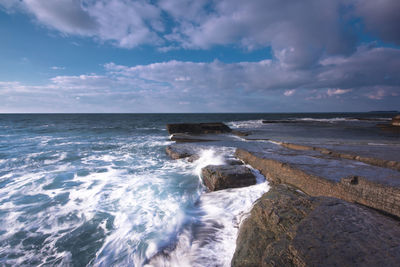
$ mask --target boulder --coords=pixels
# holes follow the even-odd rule
[[[171,134],[181,133],[196,134],[212,134],[229,133],[233,131],[228,126],[223,123],[219,122],[214,122],[216,123],[187,123],[171,124],[167,124],[167,129],[170,135]]]
[[[256,183],[256,178],[249,168],[243,165],[208,165],[202,169],[201,175],[204,183],[207,188],[211,191],[215,191],[230,188],[235,188],[248,186],[252,185]]]
[[[398,220],[383,215],[374,210],[338,199],[329,197],[311,197],[292,188],[284,185],[274,186],[255,203],[248,218],[240,226],[236,249],[230,265],[235,266],[371,266],[397,266],[400,259],[400,224]]]
[[[195,158],[196,156],[196,155],[192,149],[183,146],[171,145],[166,147],[166,152],[172,159],[191,158]]]
[[[393,116],[391,124],[394,126],[400,126],[400,115],[398,115],[394,117]]]

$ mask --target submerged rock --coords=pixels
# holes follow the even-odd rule
[[[215,122],[217,123],[187,123],[171,124],[167,124],[167,129],[170,135],[171,134],[181,133],[196,134],[212,134],[229,133],[233,130],[223,123],[219,122]]]
[[[252,185],[256,183],[256,178],[249,168],[243,165],[208,165],[202,169],[201,175],[204,183],[210,191],[215,191],[230,188],[235,188],[248,186]]]
[[[284,185],[274,186],[256,202],[249,216],[240,227],[236,250],[232,260],[232,266],[370,266],[396,266],[400,260],[400,225],[399,221],[362,206],[334,198],[326,197],[311,197]]]

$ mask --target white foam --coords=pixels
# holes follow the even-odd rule
[[[180,234],[175,249],[166,255],[162,254],[153,258],[148,266],[229,266],[236,247],[236,242],[239,226],[247,216],[253,204],[261,195],[269,190],[269,186],[262,175],[257,173],[258,184],[247,187],[217,191],[204,194],[200,196],[198,209],[205,214],[197,218],[198,224],[196,231],[201,233],[196,235],[192,232],[192,228],[188,227]]]
[[[0,201],[3,214],[0,219],[0,231],[5,231],[0,236],[0,250],[10,255],[14,253],[24,255],[14,259],[7,259],[7,263],[20,266],[26,260],[38,259],[42,263],[49,259],[51,264],[58,260],[60,265],[71,265],[75,256],[68,251],[61,251],[56,243],[66,238],[71,238],[73,232],[99,216],[99,213],[108,215],[99,221],[96,230],[105,234],[101,247],[90,264],[96,266],[142,266],[168,245],[177,243],[177,249],[172,253],[170,259],[161,261],[164,265],[175,266],[178,261],[183,266],[209,264],[218,253],[222,258],[215,262],[227,265],[234,250],[233,244],[237,233],[237,227],[256,197],[267,189],[262,183],[248,188],[228,190],[206,194],[199,178],[201,168],[210,164],[223,164],[225,159],[233,154],[234,148],[215,148],[205,149],[198,160],[192,164],[182,160],[173,161],[165,160],[160,155],[161,148],[171,142],[162,137],[149,138],[144,136],[122,141],[114,140],[115,149],[103,151],[79,150],[75,152],[79,160],[68,162],[68,152],[60,152],[47,142],[43,142],[43,152],[28,154],[25,160],[15,159],[15,163],[24,165],[1,176],[1,180],[11,180],[0,191]],[[27,238],[47,235],[43,246],[35,250],[28,250],[20,243],[12,247],[2,245],[21,231],[27,231]],[[202,222],[206,230],[213,230],[216,236],[216,241],[204,246],[200,239],[193,239],[193,232],[185,228],[189,220]],[[19,201],[22,196],[34,197],[40,194],[42,200],[29,202]],[[193,207],[198,199],[195,216],[186,213],[187,206]],[[65,193],[69,194],[67,199],[60,201],[55,198]],[[214,222],[224,225],[223,229],[215,229]],[[35,138],[35,145],[46,140]],[[64,139],[67,145],[77,143]],[[37,209],[32,215],[26,210]],[[14,164],[9,157],[6,163]],[[110,215],[114,219],[111,227]]]
[[[228,122],[227,125],[233,128],[258,128],[263,126],[262,120],[248,120],[244,121],[238,121]]]
[[[194,163],[194,174],[195,174],[200,177],[202,168],[203,168],[208,165],[223,165],[225,161],[222,153],[217,153],[217,151],[213,149],[207,149],[200,152],[200,157]]]
[[[306,121],[324,122],[331,123],[347,121],[360,121],[357,119],[351,118],[337,117],[335,118],[294,118],[291,120]]]

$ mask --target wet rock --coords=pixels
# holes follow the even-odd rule
[[[232,130],[232,131],[231,133],[238,136],[247,136],[251,134],[250,132],[245,132],[236,130]]]
[[[190,158],[188,157],[193,158],[196,156],[197,156],[192,148],[185,147],[183,146],[171,145],[166,147],[166,153],[173,159]]]
[[[394,117],[393,116],[391,124],[394,126],[400,126],[400,115],[398,115]]]
[[[178,143],[182,143],[199,142],[204,142],[219,141],[217,140],[216,140],[215,136],[211,137],[209,136],[193,135],[177,133],[171,136],[170,140],[175,141]]]
[[[236,250],[232,260],[232,266],[383,266],[397,266],[400,259],[400,225],[399,221],[362,206],[334,198],[326,197],[311,197],[284,185],[279,185],[273,187],[256,202],[249,216],[242,224],[239,231]]]
[[[380,167],[390,168],[396,170],[400,171],[400,162],[391,160],[387,160],[369,157],[354,154],[339,152],[324,148],[309,146],[290,143],[281,142],[277,142],[282,146],[291,149],[295,150],[312,151],[317,151],[323,154],[333,157],[352,160],[356,160],[364,163]]]
[[[243,165],[243,162],[237,159],[228,159],[224,161],[226,162],[225,163],[228,165]]]
[[[203,181],[207,188],[211,191],[215,191],[230,188],[235,188],[248,186],[256,183],[256,179],[255,175],[251,171],[251,170],[243,165],[208,165],[202,169],[201,173]]]
[[[307,154],[279,155],[277,153],[271,154],[260,153],[237,149],[234,155],[247,164],[260,171],[272,184],[288,184],[300,189],[304,192],[312,196],[326,196],[338,198],[351,202],[358,203],[377,209],[396,216],[400,217],[400,173],[393,170],[366,165],[351,165],[352,162],[343,159],[339,160],[328,159],[312,157]],[[353,178],[357,176],[357,183]]]
[[[228,133],[232,132],[232,128],[231,130],[226,124],[219,122],[215,122],[217,123],[187,123],[171,124],[167,124],[167,129],[170,135],[171,134],[181,133],[194,134],[213,134]]]

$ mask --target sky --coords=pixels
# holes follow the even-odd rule
[[[400,110],[400,0],[390,0],[185,0],[0,0],[0,113],[93,113],[100,112],[115,113],[192,112],[359,112],[377,110]]]

